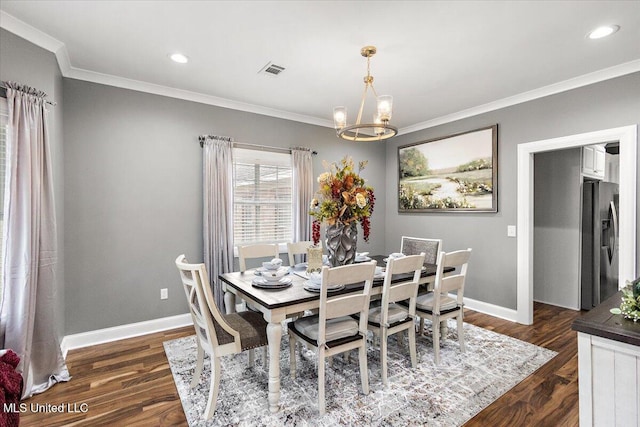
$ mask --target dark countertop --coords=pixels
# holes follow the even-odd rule
[[[620,291],[587,313],[575,320],[572,325],[572,329],[581,332],[637,346],[640,346],[640,323],[625,319],[621,314],[617,315],[612,314],[609,310],[612,308],[619,308],[622,296],[622,291]]]

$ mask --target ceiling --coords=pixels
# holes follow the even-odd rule
[[[366,72],[366,61],[360,54],[360,47],[372,44],[379,48],[370,65],[377,93],[394,95],[393,123],[404,133],[640,70],[640,1],[204,1],[1,1],[0,23],[2,27],[56,53],[64,76],[176,97],[325,126],[332,126],[332,108],[344,104],[353,123],[364,85],[362,79]],[[614,23],[622,29],[606,39],[590,40],[585,35],[597,26]],[[258,73],[270,61],[287,69],[276,77]],[[169,61],[168,53],[181,52],[191,59],[186,65]]]

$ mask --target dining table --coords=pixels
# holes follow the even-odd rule
[[[308,310],[317,310],[319,306],[319,293],[305,289],[305,283],[308,279],[305,274],[305,268],[297,269],[293,266],[288,277],[291,277],[291,286],[278,289],[267,289],[254,286],[252,283],[258,269],[249,269],[243,272],[236,272],[224,273],[219,276],[224,294],[224,301],[227,314],[235,311],[236,303],[236,297],[243,299],[252,309],[262,313],[267,324],[268,352],[269,356],[268,377],[268,402],[270,412],[274,413],[280,410],[280,351],[283,328],[282,322],[289,318],[298,316]],[[419,293],[427,291],[434,281],[437,267],[433,264],[425,264],[421,276]],[[384,276],[374,278],[371,293],[372,300],[382,295]],[[330,293],[330,296],[344,295],[363,288],[364,283],[351,284],[338,291]],[[386,266],[386,256],[376,255],[369,258],[376,261],[378,266]],[[392,283],[411,279],[410,274],[393,276]],[[444,273],[449,274],[455,269],[451,268],[445,268]]]

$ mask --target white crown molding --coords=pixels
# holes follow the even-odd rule
[[[55,54],[62,74],[65,77],[169,97],[278,118],[330,128],[334,128],[333,121],[226,99],[218,97],[125,78],[72,67],[65,44],[5,12],[0,10],[0,27],[5,29]],[[407,134],[525,102],[640,71],[640,59],[638,59],[536,89],[419,123],[399,129],[399,135]]]
[[[59,49],[64,47],[64,43],[35,28],[24,22],[5,12],[0,10],[0,27],[19,36],[40,47],[51,52],[56,53]]]
[[[310,124],[326,127],[334,127],[331,121],[309,116],[231,100],[219,97],[204,94],[160,85],[82,69],[71,67],[68,71],[63,73],[64,77],[86,81],[132,90],[164,96],[236,110],[263,115]]]
[[[64,336],[61,344],[61,348],[64,359],[66,357],[68,350],[90,346],[134,337],[177,328],[192,325],[192,316],[188,313],[168,317],[102,329]]]
[[[640,59],[638,59],[573,78],[512,96],[443,116],[400,129],[398,135],[411,133],[444,124],[504,108],[529,101],[611,79],[636,72],[640,71]]]

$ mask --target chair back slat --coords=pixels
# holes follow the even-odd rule
[[[425,263],[434,265],[437,263],[439,254],[442,249],[442,239],[433,239],[413,237],[406,236],[402,236],[400,252],[406,255],[417,255],[424,252],[425,254]]]
[[[333,297],[326,306],[325,314],[327,319],[329,319],[359,313],[362,311],[362,307],[366,304],[368,305],[368,298],[364,295],[359,294],[357,295],[350,295]]]
[[[441,287],[440,285],[441,292],[445,294],[453,291],[457,291],[463,288],[465,281],[465,276],[461,275],[456,275],[452,276],[448,276],[443,278],[441,282]]]
[[[268,260],[279,257],[279,251],[278,244],[251,244],[249,245],[238,246],[238,254],[240,271],[243,272],[247,270],[247,265],[246,261],[250,259],[263,258],[268,258]]]

